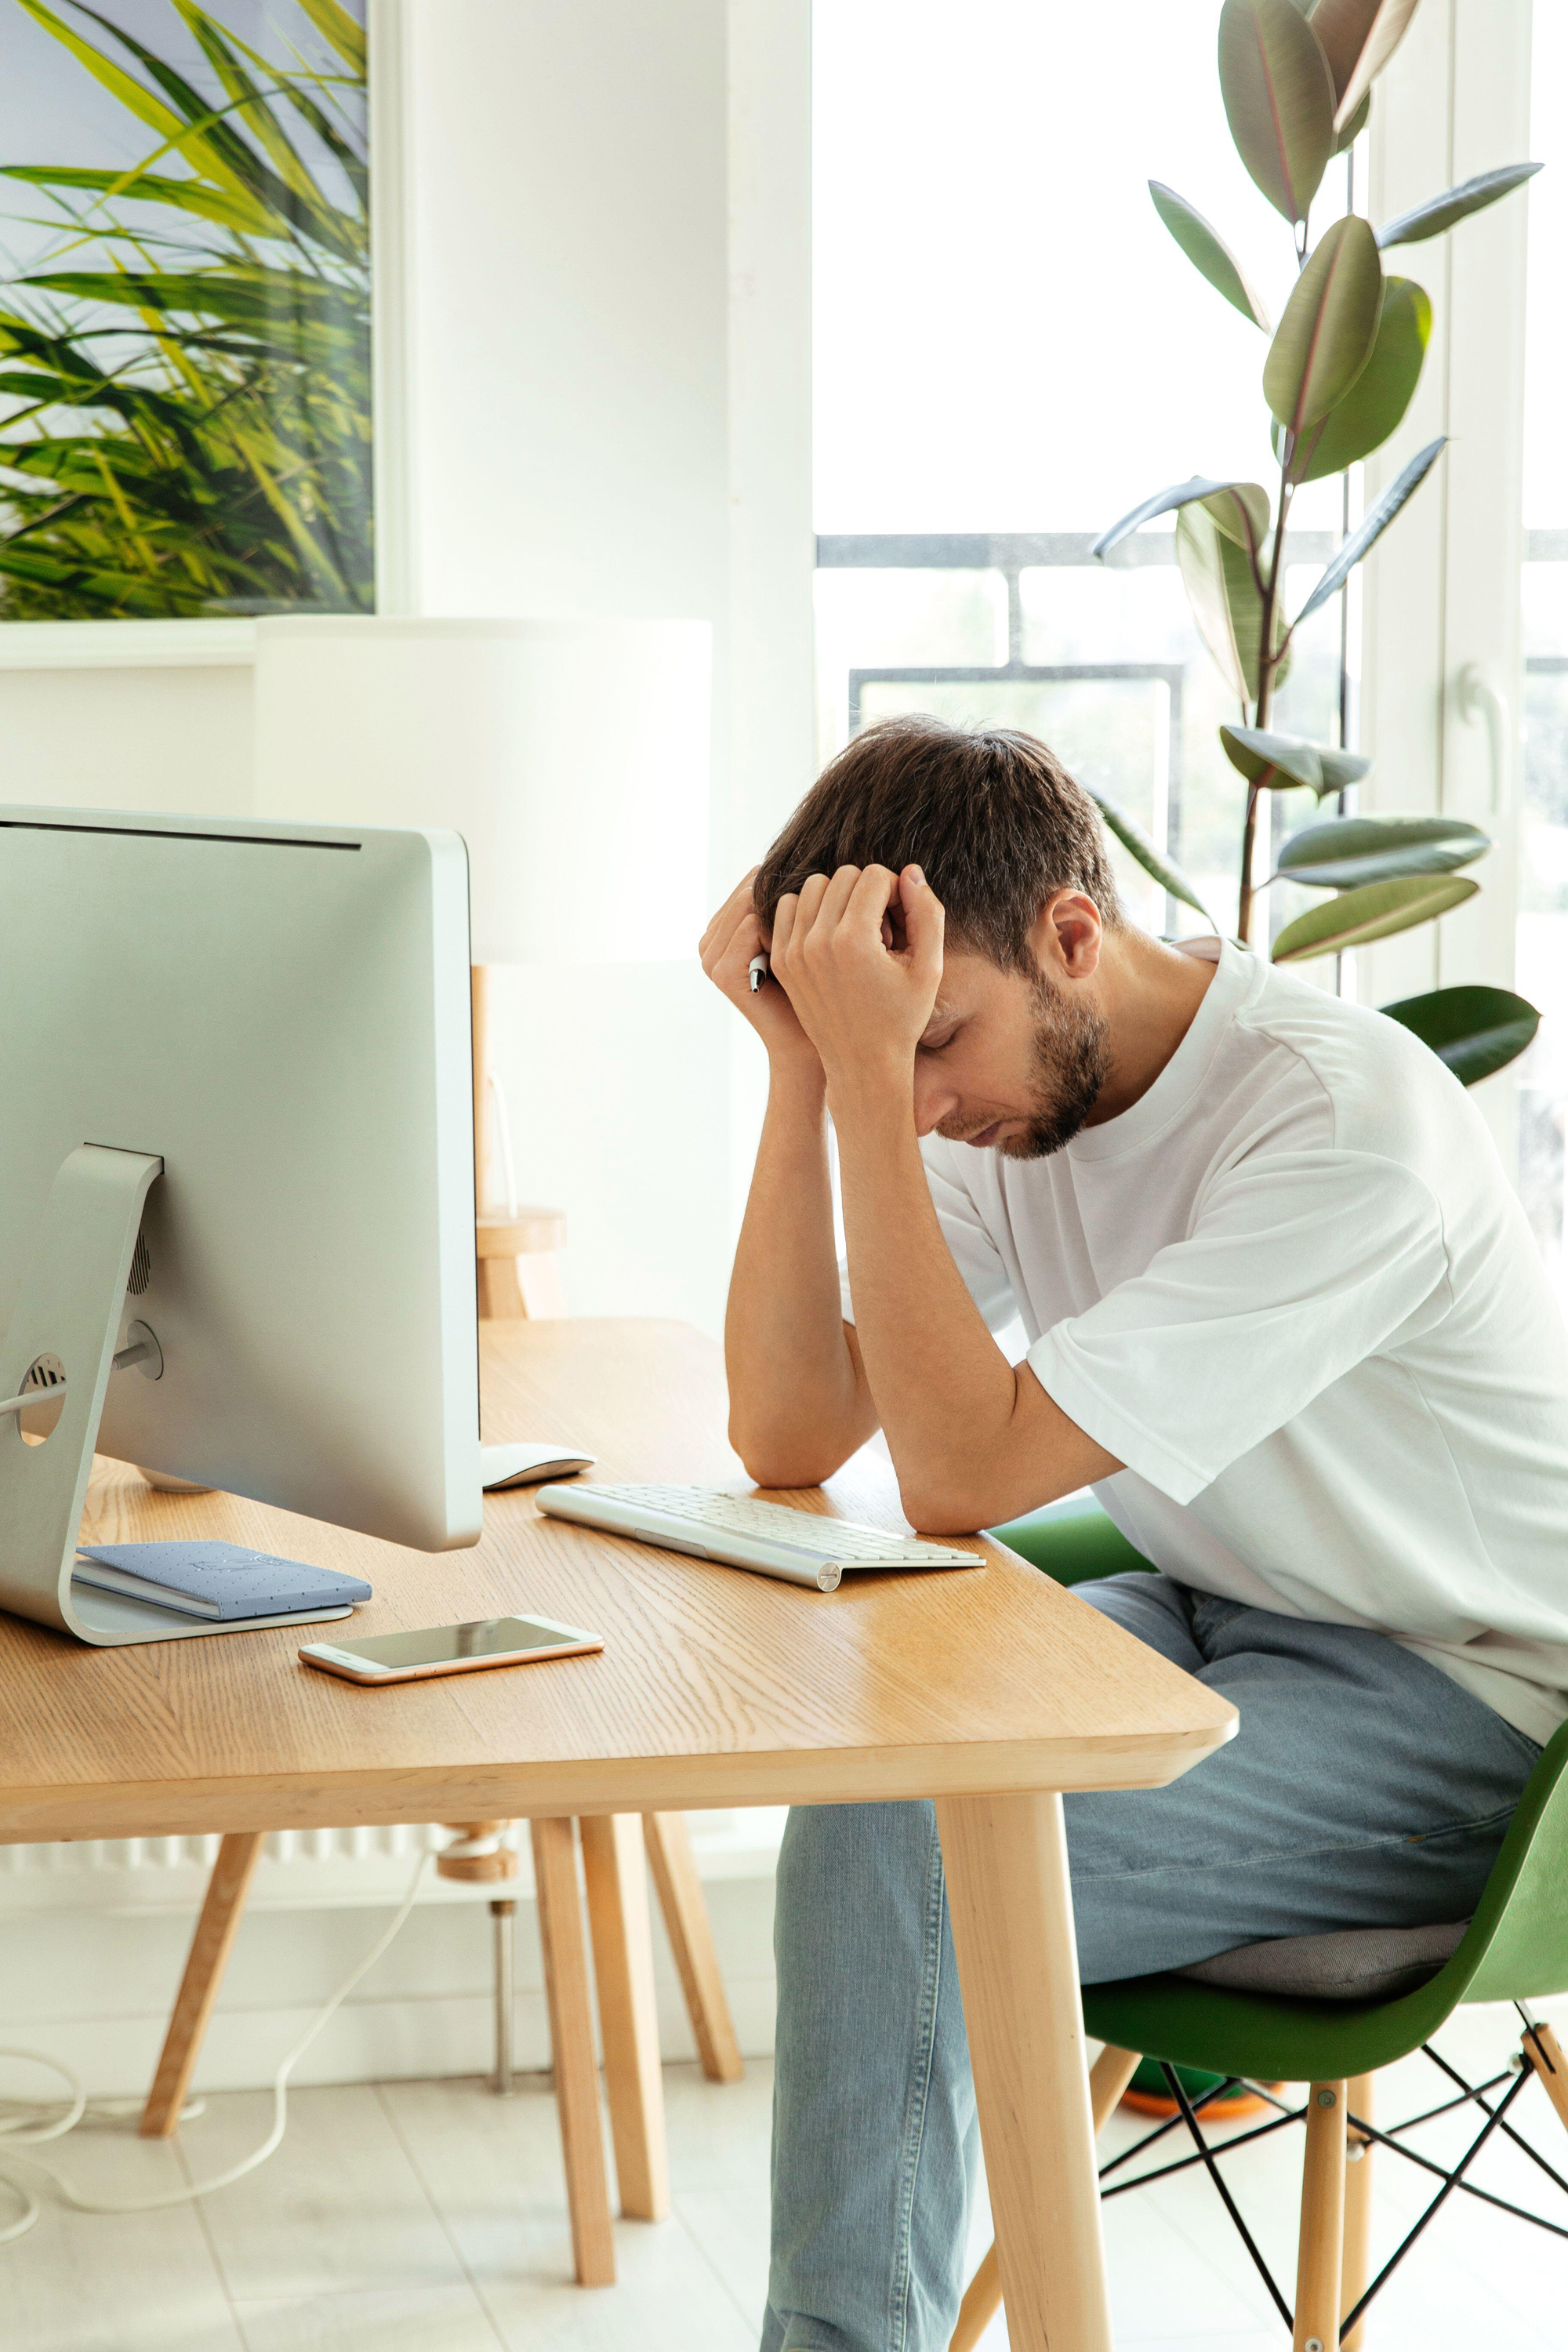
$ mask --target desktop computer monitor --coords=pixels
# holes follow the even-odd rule
[[[92,1451],[429,1551],[476,1542],[480,1523],[467,855],[457,834],[0,807],[0,936],[6,966],[0,1038],[0,1605],[97,1643],[121,1643],[215,1629],[70,1580]]]

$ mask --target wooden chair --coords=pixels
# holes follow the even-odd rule
[[[567,1314],[558,1254],[565,1241],[565,1218],[558,1210],[524,1206],[514,1213],[495,1207],[476,1217],[476,1238],[479,1310],[481,1319],[561,1319]]]
[[[1086,2030],[1107,2044],[1092,2074],[1097,2131],[1143,2054],[1158,2060],[1186,2128],[1293,2338],[1294,2352],[1357,2352],[1367,2305],[1453,2191],[1479,2194],[1465,2176],[1494,2131],[1512,2138],[1565,2194],[1568,2181],[1513,2131],[1507,2112],[1535,2078],[1568,2127],[1568,2061],[1551,2029],[1530,2020],[1523,2002],[1568,1990],[1568,1725],[1542,1749],[1461,1944],[1428,1981],[1392,2000],[1340,2002],[1231,1990],[1168,1973],[1084,1988]],[[1307,2103],[1297,2111],[1270,2097],[1278,2112],[1254,2129],[1225,2137],[1227,2153],[1288,2118],[1305,2122],[1306,2149],[1293,2312],[1262,2259],[1212,2156],[1179,2067],[1220,2076],[1211,2099],[1240,2084],[1307,2083]],[[1447,2170],[1403,2146],[1398,2136],[1422,2118],[1384,2130],[1373,2122],[1373,2073],[1420,2048],[1446,2076],[1446,2105],[1478,2105],[1485,2119],[1458,2164]],[[994,1530],[1000,1539],[1068,1585],[1147,1564],[1101,1514],[1075,1506],[1065,1513]],[[1523,2032],[1517,2073],[1473,2085],[1429,2048],[1432,2035],[1461,2003],[1507,2001],[1520,2005]],[[1373,2147],[1405,2157],[1438,2179],[1431,2202],[1373,2280],[1367,2280]],[[966,2291],[950,2352],[971,2352],[1002,2299],[993,2246]],[[1493,2197],[1518,2218],[1541,2224],[1542,2218]],[[1101,2173],[1124,2167],[1133,2148]]]
[[[670,2205],[645,1859],[652,1870],[704,2072],[712,2081],[738,2081],[743,2073],[684,1815],[668,1813],[535,1820],[531,1825],[541,1941],[576,2279],[583,2284],[612,2284],[615,2272],[610,2202],[600,2120],[587,1953],[591,1938],[620,2210],[626,2218],[661,2220]],[[223,1837],[140,2128],[144,2137],[168,2137],[175,2131],[263,1843],[260,1832],[237,1832]],[[457,1851],[437,1858],[447,1875],[501,1885],[516,1874],[516,1855],[498,1839],[505,1822],[458,1824]],[[580,1832],[588,1914],[588,1940],[584,1937],[575,1860]],[[509,1924],[511,1902],[498,1896]]]

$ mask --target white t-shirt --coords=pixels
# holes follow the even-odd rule
[[[1226,943],[1193,1024],[1172,1059],[1138,1103],[1047,1159],[1023,1162],[931,1137],[921,1147],[942,1230],[971,1294],[994,1333],[1022,1318],[1033,1371],[1071,1420],[1128,1466],[1095,1489],[1109,1515],[1152,1564],[1197,1589],[1294,1616],[1377,1629],[1419,1653],[1541,1742],[1568,1716],[1568,1342],[1527,1223],[1479,1112],[1431,1051],[1394,1021],[1342,1002]]]

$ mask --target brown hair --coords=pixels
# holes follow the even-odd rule
[[[1044,902],[1058,889],[1079,890],[1093,900],[1107,928],[1121,929],[1124,920],[1097,807],[1044,743],[1021,731],[993,728],[962,730],[926,714],[886,719],[859,734],[826,766],[766,855],[754,886],[754,903],[764,925],[770,925],[778,901],[813,873],[831,874],[841,866],[883,865],[895,872],[918,862],[946,911],[948,935],[1007,969],[1034,971],[1028,937]]]

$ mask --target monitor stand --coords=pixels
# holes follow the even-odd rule
[[[148,1191],[163,1168],[160,1157],[89,1144],[69,1153],[55,1178],[15,1312],[0,1347],[0,1402],[16,1398],[39,1378],[38,1405],[63,1392],[58,1422],[41,1445],[24,1440],[17,1412],[0,1413],[0,1607],[97,1646],[113,1646],[339,1618],[351,1612],[342,1607],[222,1622],[182,1617],[148,1602],[73,1584],[74,1565],[98,1431],[117,1349],[132,1262]]]

